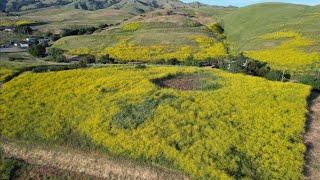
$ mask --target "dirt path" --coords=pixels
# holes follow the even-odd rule
[[[306,164],[305,167],[305,179],[310,180],[319,180],[320,178],[320,92],[316,91],[313,91],[310,98],[309,106],[310,114],[308,118],[307,126],[306,128],[305,143],[307,147],[307,151],[305,155]]]
[[[11,157],[24,160],[29,163],[38,165],[43,166],[48,166],[74,172],[83,173],[100,178],[113,179],[161,179],[165,180],[170,179],[189,179],[189,178],[177,172],[172,171],[164,168],[159,168],[140,165],[129,161],[121,160],[113,160],[109,158],[96,155],[72,151],[68,151],[53,149],[47,150],[49,149],[38,147],[32,147],[22,146],[12,142],[2,141],[2,148],[5,155]]]

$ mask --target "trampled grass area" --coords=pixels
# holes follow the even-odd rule
[[[267,178],[275,179],[280,177],[284,179],[303,178],[302,170],[304,162],[303,155],[305,148],[303,142],[303,136],[307,103],[306,99],[310,92],[310,86],[291,83],[272,82],[261,78],[252,77],[240,74],[232,74],[213,69],[203,69],[192,67],[157,67],[137,68],[130,66],[112,66],[104,68],[94,68],[44,73],[25,73],[3,85],[0,96],[0,134],[5,137],[44,143],[69,144],[79,148],[84,148],[91,144],[102,146],[107,151],[114,154],[161,164],[179,169],[195,178],[212,179],[216,178],[229,179],[237,177],[255,179]],[[208,86],[204,89],[183,90],[168,88],[162,88],[153,82],[162,78],[173,77],[178,74],[187,74],[189,78],[194,76],[201,77]]]

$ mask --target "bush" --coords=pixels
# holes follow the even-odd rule
[[[63,29],[60,35],[62,36],[60,37],[63,37],[77,35],[91,34],[98,29],[95,27],[88,27],[86,28],[79,28],[67,29]]]
[[[190,57],[189,55],[183,63],[184,65],[191,66],[198,66],[199,64],[200,63],[196,60],[195,60],[194,56],[191,55]]]
[[[165,59],[158,59],[160,60],[156,60],[155,63],[156,64],[162,64],[160,65],[166,64],[166,63]]]
[[[299,82],[301,82],[305,84],[311,85],[314,89],[320,90],[320,77],[318,77],[315,75],[304,75],[302,76],[297,78]]]
[[[65,56],[64,55],[64,50],[57,48],[51,48],[49,49],[48,50],[48,55],[52,57],[54,61],[59,62],[69,62]]]
[[[137,69],[144,69],[148,67],[144,64],[139,64],[134,67]]]
[[[87,55],[83,55],[79,56],[80,61],[82,61],[86,63],[87,64],[95,63],[96,61],[96,59],[94,55],[89,55],[91,54]]]
[[[266,74],[265,77],[270,80],[281,81],[288,81],[291,77],[291,75],[283,71],[277,70],[272,70]]]
[[[17,33],[26,34],[30,35],[31,33],[32,35],[33,29],[31,27],[27,26],[19,26],[17,27],[16,27],[14,31]]]
[[[87,61],[84,59],[80,59],[78,63],[78,66],[81,67],[87,67]]]
[[[29,48],[28,51],[32,56],[37,57],[44,57],[46,53],[46,49],[45,46],[44,46],[40,44],[36,45],[34,45]]]
[[[98,63],[107,64],[111,64],[115,63],[115,59],[110,57],[108,53],[107,55],[102,56],[98,59]]]
[[[60,39],[60,35],[58,34],[52,34],[54,35],[50,36],[50,38],[52,41],[56,41]]]
[[[15,159],[5,158],[3,155],[3,153],[0,148],[0,179],[12,179],[12,174],[15,174],[13,173],[23,165],[18,161],[14,160]]]
[[[177,65],[180,64],[180,63],[177,58],[172,58],[168,60],[167,59],[167,64],[173,65]]]

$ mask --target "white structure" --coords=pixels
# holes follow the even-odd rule
[[[7,32],[13,32],[15,30],[12,28],[5,28],[4,31]]]
[[[27,43],[21,43],[19,44],[20,48],[28,48],[29,46],[29,44]]]

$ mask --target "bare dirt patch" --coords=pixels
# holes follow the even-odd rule
[[[210,74],[202,73],[194,73],[192,74],[184,74],[170,75],[164,78],[156,79],[153,82],[160,87],[165,88],[169,88],[181,90],[187,91],[185,90],[207,90],[214,89],[218,88],[218,85],[216,81],[216,77]]]
[[[305,175],[305,179],[310,180],[316,180],[320,179],[320,92],[318,91],[313,91],[310,96],[309,103],[309,112],[308,119],[306,127],[305,142],[305,144],[307,148],[305,155],[305,167],[304,171]]]

